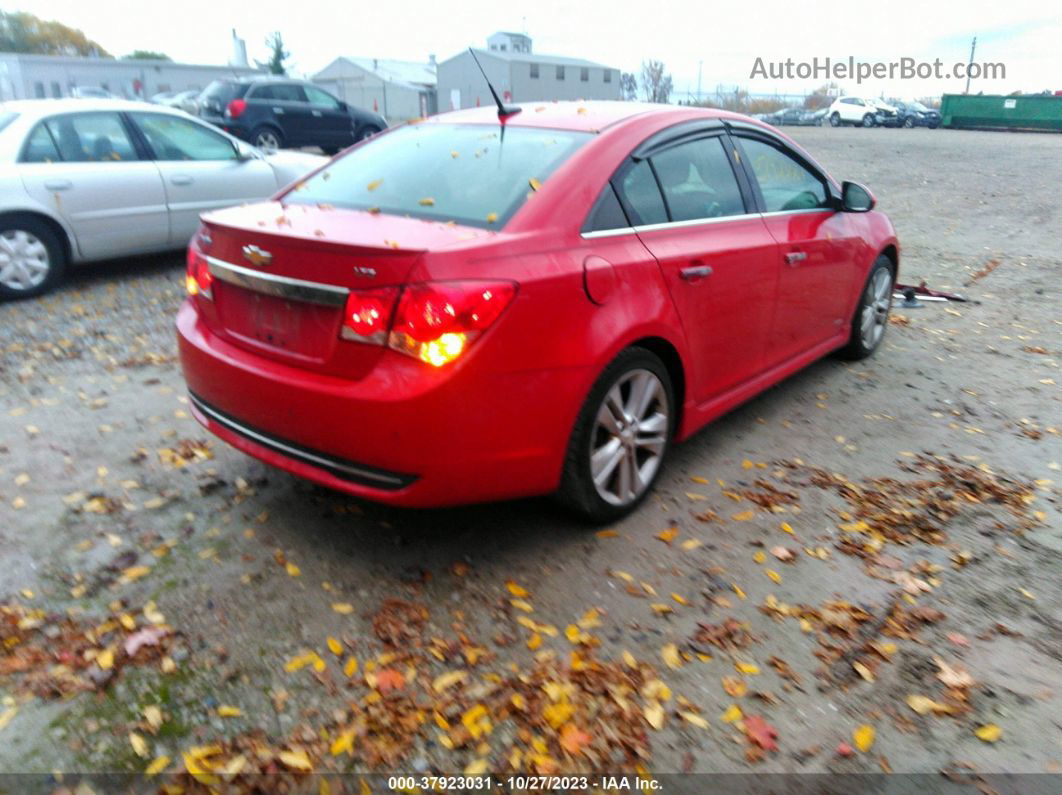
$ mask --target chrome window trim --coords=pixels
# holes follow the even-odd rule
[[[675,228],[681,228],[715,224],[731,221],[745,220],[762,216],[762,213],[744,213],[740,214],[701,219],[692,219],[674,222],[672,221],[607,230],[603,230],[581,233],[581,238],[588,239],[615,236],[634,233],[647,232]]]
[[[832,214],[836,212],[835,208],[823,207],[821,208],[811,208],[795,210],[784,210],[759,213],[763,217],[767,217],[787,215],[816,213],[827,212]]]
[[[240,266],[207,256],[209,271],[217,279],[249,290],[278,297],[337,307],[344,307],[350,290],[339,286],[323,284],[261,272]]]

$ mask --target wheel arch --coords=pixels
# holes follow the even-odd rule
[[[0,212],[0,224],[19,218],[29,218],[42,223],[49,227],[56,235],[62,247],[62,252],[66,262],[74,261],[77,251],[74,245],[74,241],[68,229],[58,220],[52,216],[39,210],[25,209],[7,209]]]
[[[652,353],[662,361],[671,379],[675,402],[675,418],[672,435],[677,437],[680,433],[683,419],[683,410],[686,398],[687,386],[685,369],[681,356],[673,344],[665,338],[657,336],[647,336],[635,340],[624,348],[640,347]]]

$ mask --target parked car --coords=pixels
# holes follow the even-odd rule
[[[940,126],[941,118],[939,111],[930,108],[919,102],[892,101],[892,104],[896,107],[901,126],[908,128],[919,126],[924,126],[934,129]]]
[[[883,100],[879,99],[870,100],[877,110],[875,121],[876,126],[893,127],[901,127],[902,121],[896,108]]]
[[[790,125],[791,126],[819,126],[825,116],[825,111],[812,111],[801,108],[790,108],[780,112],[772,123],[778,126]]]
[[[198,111],[198,98],[201,92],[199,89],[191,89],[176,93],[161,100],[159,104],[179,109],[191,115],[197,115]]]
[[[293,152],[267,156],[247,144],[177,110],[122,100],[58,100],[21,100],[0,104],[0,298],[26,297],[42,293],[59,283],[67,264],[184,247],[195,230],[200,212],[267,197],[325,161],[318,155]]]
[[[461,110],[398,127],[349,150],[269,202],[207,214],[189,249],[186,299],[177,320],[180,355],[196,418],[214,434],[251,456],[334,489],[390,504],[426,507],[553,493],[593,522],[616,520],[645,499],[671,447],[721,414],[833,350],[855,359],[872,355],[886,330],[898,260],[896,235],[867,188],[836,182],[799,145],[767,125],[727,111],[628,103],[564,102],[527,106],[501,123],[492,107]]]
[[[70,95],[72,98],[87,99],[112,99],[117,97],[107,90],[100,87],[92,86],[76,86],[70,89]]]
[[[285,147],[318,146],[328,155],[387,129],[386,121],[379,115],[348,105],[317,86],[301,80],[253,77],[249,78],[217,80],[210,84],[200,97],[200,117],[224,130],[267,151]]]
[[[845,125],[856,125],[866,127],[872,127],[877,126],[879,109],[874,100],[846,96],[837,98],[831,105],[828,112],[828,116],[831,126],[838,127]]]
[[[154,94],[147,100],[153,104],[163,104],[165,100],[172,98],[177,93],[172,91],[167,91]]]

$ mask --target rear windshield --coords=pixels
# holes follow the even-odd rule
[[[340,207],[458,223],[485,228],[501,228],[539,185],[591,137],[591,133],[515,127],[505,129],[503,137],[500,125],[452,125],[429,123],[408,125],[376,138],[337,160],[286,195],[283,200],[290,203],[322,203]]]
[[[213,110],[223,110],[231,100],[242,97],[246,92],[248,85],[226,80],[216,80],[209,84],[200,97],[201,102],[204,106]]]

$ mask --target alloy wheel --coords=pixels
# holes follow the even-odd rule
[[[18,229],[8,229],[0,234],[0,285],[17,292],[27,291],[39,286],[47,279],[51,266],[50,255],[44,243],[32,233]]]
[[[864,300],[860,330],[863,345],[868,350],[874,349],[880,341],[884,333],[891,304],[891,297],[892,279],[891,274],[885,267],[877,270],[867,288]]]
[[[258,134],[256,138],[256,146],[266,152],[271,153],[279,150],[279,141],[277,135],[271,131],[267,130]]]
[[[646,369],[635,369],[625,373],[607,392],[597,413],[589,451],[591,475],[598,495],[606,502],[616,507],[634,503],[648,488],[661,464],[666,445],[669,422],[669,401],[663,384],[656,374]]]

